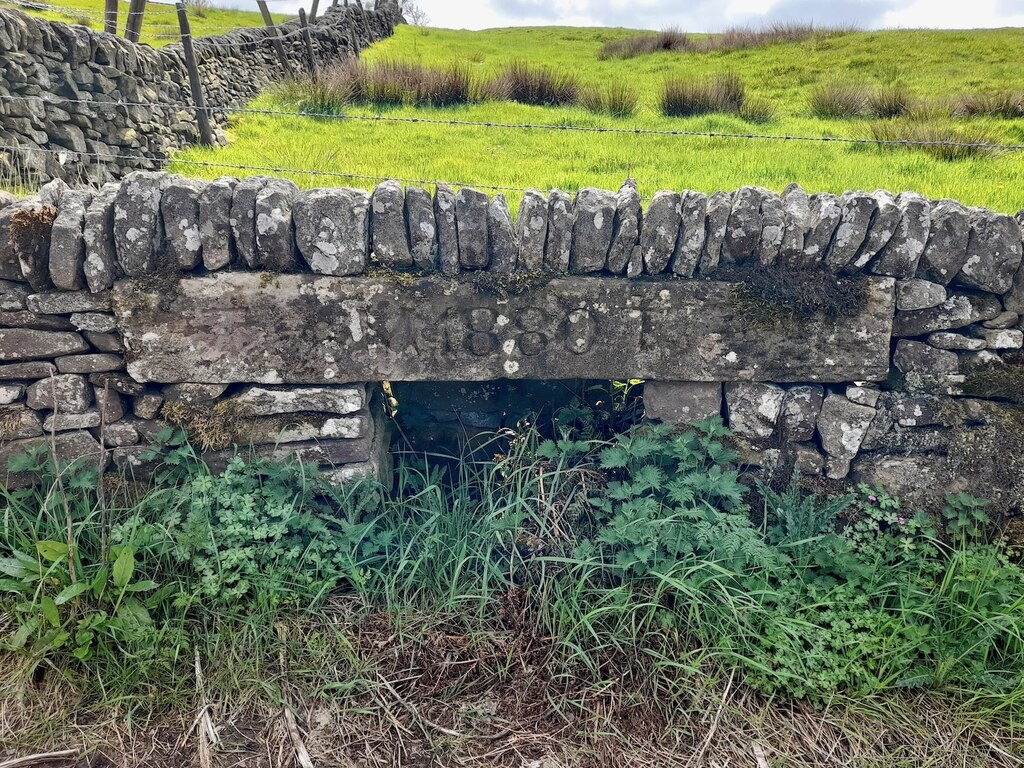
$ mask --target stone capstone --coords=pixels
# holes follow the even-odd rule
[[[456,195],[456,205],[455,207],[461,268],[467,269],[485,269],[489,264],[488,241],[488,217],[489,199],[487,195],[479,191],[463,187]]]
[[[575,274],[584,274],[598,272],[604,269],[612,239],[617,201],[616,195],[610,191],[586,188],[578,193],[575,202],[575,219],[570,260],[570,270]]]
[[[698,267],[707,235],[705,227],[708,199],[705,194],[688,190],[682,193],[680,201],[680,231],[672,264],[672,272],[679,277],[693,277]]]
[[[453,276],[458,274],[461,268],[460,261],[458,231],[456,216],[456,196],[452,189],[444,184],[438,184],[436,190],[433,203],[434,207],[434,216],[437,229],[438,243],[438,264],[440,272],[446,276]]]
[[[429,191],[418,187],[411,187],[406,190],[406,215],[410,240],[410,249],[415,266],[425,272],[435,272],[438,268],[438,234],[434,211],[434,203]]]
[[[205,182],[190,178],[172,177],[163,190],[160,200],[160,208],[167,239],[167,258],[170,264],[180,270],[189,271],[198,266],[202,259],[202,241],[200,233],[200,196],[206,186]]]
[[[488,208],[489,268],[492,272],[503,274],[510,274],[517,270],[518,260],[518,244],[506,198],[500,194],[493,197]]]
[[[1024,253],[1022,249],[1021,230],[1013,217],[984,209],[971,209],[971,224],[966,252],[966,261],[956,279],[957,284],[1000,295],[1012,290],[1014,277],[1020,266]]]
[[[544,270],[544,255],[548,229],[548,199],[537,190],[527,190],[522,196],[517,222],[520,251],[519,255],[520,267],[525,272],[540,272]]]
[[[379,277],[340,278],[282,274],[269,283],[253,273],[217,273],[208,277],[184,279],[169,291],[133,281],[120,281],[114,288],[119,327],[124,334],[131,374],[141,382],[339,383],[372,380],[464,380],[634,377],[678,381],[873,381],[887,376],[894,299],[892,280],[869,279],[865,306],[857,316],[817,316],[771,329],[736,326],[742,303],[737,284],[708,281],[626,281],[614,278],[556,278],[539,288],[502,298],[474,284],[425,278],[401,282]]]
[[[54,286],[60,290],[75,291],[84,289],[86,285],[84,270],[85,249],[84,238],[84,222],[87,209],[92,199],[92,193],[86,190],[74,190],[64,194],[52,227],[49,254],[49,264],[50,278]]]
[[[231,177],[221,177],[212,181],[203,188],[198,197],[199,233],[203,266],[211,272],[229,266],[234,259],[231,227],[231,210],[234,191],[237,180]]]
[[[83,230],[84,252],[83,271],[89,291],[96,293],[108,290],[121,273],[116,256],[114,238],[114,211],[119,185],[115,183],[108,183],[95,193],[84,217]]]
[[[292,182],[284,179],[269,179],[257,193],[255,200],[255,234],[257,258],[261,267],[274,272],[283,272],[296,269],[299,264],[295,249],[292,207],[294,199],[299,193],[298,187]]]
[[[572,199],[567,193],[559,190],[553,190],[549,199],[549,222],[548,237],[545,252],[545,267],[548,272],[559,274],[565,274],[569,272],[571,252],[574,215]]]
[[[869,269],[874,274],[893,276],[902,279],[909,279],[916,273],[920,259],[926,247],[931,227],[931,205],[927,199],[917,193],[905,192],[896,197],[896,204],[900,211],[900,218],[891,237]]]
[[[941,200],[931,207],[929,238],[920,260],[917,275],[936,283],[947,285],[957,276],[967,260],[967,247],[970,229],[970,212],[963,206],[954,200]]]
[[[405,267],[413,264],[405,218],[405,192],[400,183],[392,180],[381,182],[374,190],[371,197],[371,213],[372,251],[374,259],[385,267]]]
[[[674,192],[660,191],[655,193],[644,218],[640,241],[646,273],[659,274],[667,267],[675,251],[681,224],[681,196]]]
[[[612,239],[604,269],[613,274],[621,274],[625,272],[633,250],[638,244],[642,212],[640,197],[634,181],[630,180],[618,191]]]
[[[144,171],[136,171],[128,175],[121,183],[115,196],[113,225],[115,246],[119,266],[126,276],[141,277],[155,273],[159,269],[158,257],[163,251],[164,228],[160,213],[160,203],[163,190],[174,178],[166,174]]]

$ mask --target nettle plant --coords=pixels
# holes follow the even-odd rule
[[[26,654],[35,665],[56,652],[65,652],[82,662],[101,654],[156,653],[170,628],[166,620],[187,605],[176,583],[161,584],[144,574],[132,544],[112,545],[107,534],[103,506],[95,496],[99,481],[96,469],[80,463],[57,467],[45,452],[36,452],[12,459],[9,468],[15,472],[29,472],[39,479],[38,487],[3,493],[6,504],[0,536],[0,591],[13,603],[14,632],[4,639],[5,648]]]

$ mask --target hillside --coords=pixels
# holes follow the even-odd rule
[[[577,107],[541,107],[496,100],[442,109],[407,106],[386,109],[387,116],[494,122],[823,137],[869,138],[881,122],[870,118],[824,119],[814,115],[807,101],[816,88],[838,80],[870,88],[903,87],[926,106],[914,120],[887,121],[918,124],[945,141],[1024,143],[1022,119],[950,117],[940,106],[964,95],[1024,88],[1024,74],[1017,65],[1024,30],[855,32],[729,52],[658,52],[626,60],[599,60],[604,43],[637,34],[621,29],[521,28],[475,32],[401,27],[395,36],[365,53],[366,62],[411,61],[439,67],[462,65],[481,83],[515,60],[574,74],[584,87],[620,83],[639,96],[634,115],[616,118]],[[1017,152],[946,161],[918,149],[857,144],[585,133],[349,121],[245,114],[234,121],[231,146],[215,151],[194,149],[181,155],[177,170],[209,176],[241,173],[228,165],[251,165],[513,187],[558,187],[572,191],[584,186],[616,187],[629,175],[638,180],[645,195],[665,187],[689,187],[706,192],[757,183],[778,190],[795,180],[811,191],[839,191],[850,188],[916,190],[935,198],[948,196],[1014,213],[1024,205],[1024,156]],[[755,123],[724,113],[672,119],[659,114],[657,99],[666,77],[702,77],[727,71],[742,77],[748,98],[770,104],[772,119]],[[302,186],[342,185],[373,186],[374,180],[291,175]],[[262,98],[257,107],[295,112],[299,103],[292,91]],[[371,105],[351,105],[344,110],[351,115],[375,115],[379,110]],[[224,162],[224,168],[188,166],[189,161]]]
[[[2,0],[0,8],[13,8],[43,19],[85,26],[98,30],[103,29],[103,3],[96,0],[58,0],[36,3],[19,0]],[[220,35],[238,27],[263,26],[262,18],[258,12],[212,7],[203,7],[206,3],[188,3],[191,29],[195,36]],[[179,28],[173,3],[161,3],[149,2],[144,16],[140,43],[157,48],[179,41]],[[122,0],[119,4],[118,27],[121,35],[128,13],[129,3]],[[286,14],[273,14],[276,21],[281,22],[290,17]]]

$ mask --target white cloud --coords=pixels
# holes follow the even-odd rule
[[[931,0],[917,0],[904,4],[900,8],[889,11],[884,18],[884,26],[893,27],[931,27],[940,28],[1017,27],[1024,26],[1024,2],[1016,0],[973,0],[969,3]]]

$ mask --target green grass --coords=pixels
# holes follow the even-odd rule
[[[1024,153],[946,161],[913,149],[823,143],[619,135],[356,122],[296,117],[238,116],[230,126],[231,146],[217,150],[193,149],[180,153],[173,169],[196,176],[247,175],[230,165],[252,165],[526,188],[577,190],[585,185],[616,189],[627,176],[637,178],[642,195],[661,189],[689,188],[709,192],[756,183],[779,191],[794,180],[812,192],[883,188],[918,191],[933,198],[948,197],[1009,212],[1024,208]],[[828,120],[815,117],[807,100],[814,88],[841,73],[872,88],[899,82],[921,99],[1024,88],[1024,72],[1017,66],[1024,30],[863,32],[726,53],[654,53],[625,61],[597,59],[604,42],[634,34],[620,29],[522,28],[473,32],[399,27],[395,36],[365,52],[366,61],[401,59],[442,67],[457,61],[469,66],[478,82],[494,77],[515,59],[573,72],[586,87],[625,82],[640,97],[635,116],[616,119],[579,108],[549,108],[494,101],[444,109],[402,107],[387,111],[387,115],[482,121],[791,135],[871,138],[873,120]],[[728,71],[742,76],[748,95],[774,107],[774,118],[757,124],[722,114],[680,119],[662,117],[658,110],[659,93],[666,78],[710,75]],[[1001,143],[1024,143],[1024,124],[1019,120],[985,118],[953,119],[938,117],[928,124],[940,131],[979,132]],[[373,180],[347,180],[284,173],[302,186],[373,186]],[[295,103],[280,95],[267,94],[256,106],[295,111]],[[353,115],[375,115],[372,107],[346,108]],[[188,160],[226,164],[207,169],[188,165]]]
[[[193,36],[221,35],[237,27],[263,26],[262,16],[257,12],[213,7],[201,10],[190,8],[188,15]],[[102,0],[39,0],[44,4],[70,9],[81,9],[81,14],[74,11],[31,10],[19,5],[11,5],[0,0],[0,9],[16,9],[37,17],[102,30],[104,5]],[[139,42],[157,48],[178,41],[179,28],[176,14],[173,4],[149,2],[147,6]],[[128,14],[129,2],[119,2],[118,34],[122,36]],[[282,22],[290,17],[286,14],[273,14],[275,21]]]

